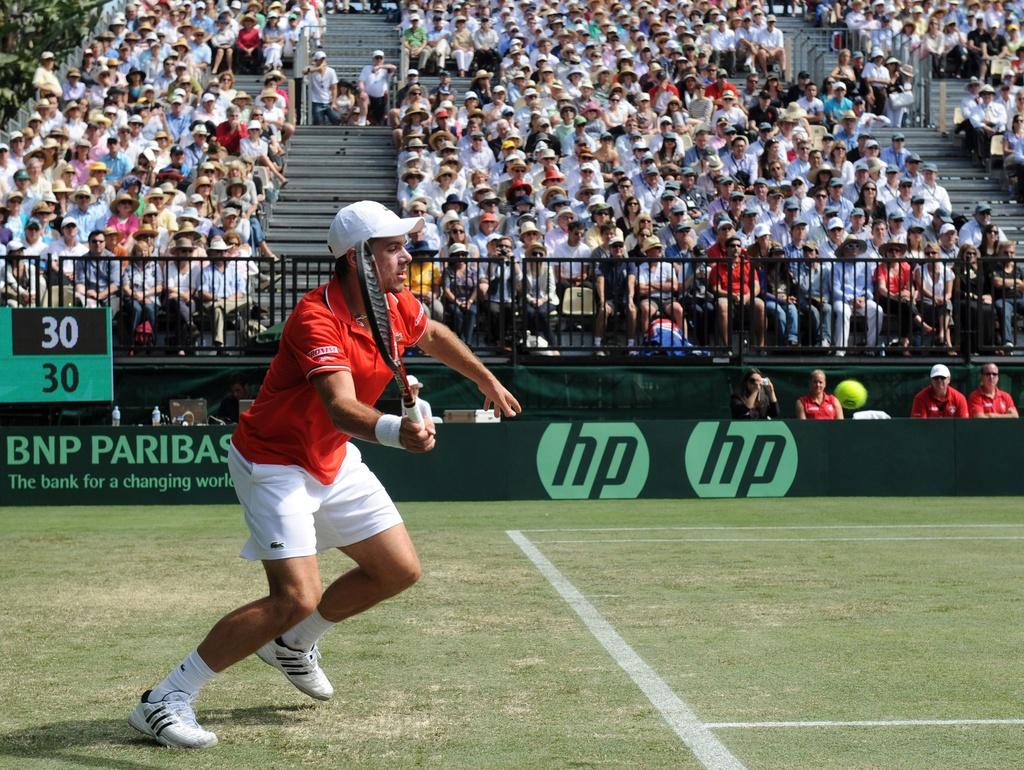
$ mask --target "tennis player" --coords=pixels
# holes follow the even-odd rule
[[[417,553],[393,501],[350,441],[352,437],[415,453],[431,451],[436,439],[433,424],[382,414],[373,407],[392,377],[367,329],[354,261],[361,242],[368,241],[377,264],[381,287],[390,292],[392,328],[401,352],[413,345],[475,382],[484,396],[484,406],[510,418],[520,412],[520,404],[446,326],[428,319],[420,303],[403,284],[411,258],[405,247],[407,236],[422,227],[422,218],[400,218],[377,202],[360,201],[337,212],[327,242],[336,262],[333,279],[304,296],[286,323],[279,348],[254,404],[241,418],[229,449],[229,468],[250,534],[241,556],[264,563],[270,594],[228,613],[162,682],[145,692],[128,719],[131,726],[166,746],[200,748],[216,746],[217,736],[197,723],[192,704],[202,687],[222,671],[253,653],[278,670],[299,690],[315,699],[329,700],[334,689],[319,664],[318,640],[335,624],[411,587],[422,574]],[[323,590],[316,553],[337,547],[357,565]]]

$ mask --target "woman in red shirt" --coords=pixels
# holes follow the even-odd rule
[[[263,57],[261,32],[257,26],[257,18],[251,14],[245,14],[241,19],[242,26],[238,33],[234,46],[234,65],[238,72],[249,75],[263,75]]]
[[[844,413],[841,405],[835,397],[825,391],[826,377],[824,370],[816,369],[811,372],[810,376],[808,393],[799,397],[796,404],[796,415],[799,420],[844,420]]]
[[[879,304],[890,319],[895,317],[898,323],[899,343],[909,356],[910,336],[915,322],[926,334],[933,331],[932,327],[924,323],[915,303],[915,295],[910,264],[903,257],[907,248],[905,244],[890,241],[881,248],[883,259],[877,266],[874,277],[876,293]]]

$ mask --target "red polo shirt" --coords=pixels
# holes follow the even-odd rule
[[[318,375],[347,369],[352,375],[358,400],[371,406],[377,402],[392,377],[391,371],[380,356],[369,330],[356,322],[346,305],[338,280],[332,279],[329,283],[310,292],[300,301],[286,323],[278,350],[252,407],[241,415],[231,441],[244,457],[254,463],[300,466],[325,485],[332,483],[345,458],[345,446],[350,437],[337,430],[311,380]],[[421,305],[407,288],[389,296],[391,322],[401,355],[408,346],[414,346],[424,333],[428,321]]]
[[[805,419],[810,420],[833,420],[837,419],[837,401],[833,395],[826,393],[823,397],[822,403],[818,404],[811,396],[806,394],[800,397],[799,400],[803,407]]]
[[[1015,406],[1012,397],[1008,393],[997,388],[993,396],[987,396],[980,387],[970,394],[969,399],[970,415],[975,416],[981,414],[1007,414]]]
[[[968,418],[969,414],[967,401],[963,394],[951,386],[948,387],[947,398],[944,402],[935,399],[930,384],[916,394],[913,403],[911,417],[918,418]]]

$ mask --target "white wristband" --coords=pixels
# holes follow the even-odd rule
[[[375,425],[374,432],[378,443],[384,446],[401,449],[403,448],[400,442],[400,433],[402,418],[396,415],[382,414],[379,418]]]

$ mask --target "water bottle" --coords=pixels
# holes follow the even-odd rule
[[[121,420],[121,415],[120,411],[119,406],[115,405],[113,408],[111,415],[111,424],[114,428],[120,426]]]
[[[154,426],[159,426],[161,423],[161,414],[159,406],[155,406],[152,412],[151,419],[151,424]]]

